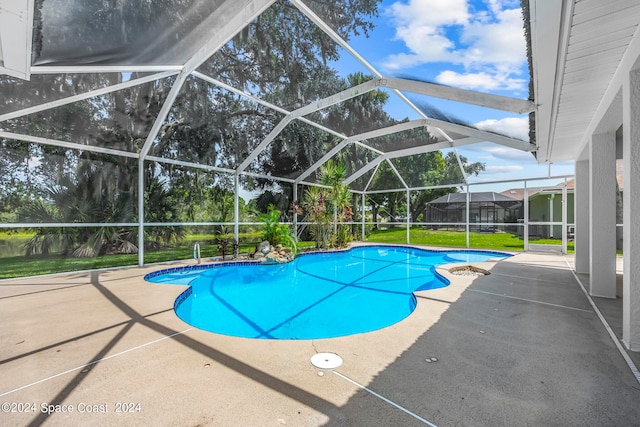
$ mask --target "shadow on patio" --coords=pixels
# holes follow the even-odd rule
[[[437,426],[538,425],[578,426],[591,425],[638,425],[640,418],[640,386],[591,307],[563,258],[558,256],[534,256],[537,260],[531,264],[522,259],[533,255],[521,255],[496,264],[491,270],[491,275],[477,277],[436,323],[396,360],[365,386]],[[421,421],[385,403],[365,390],[361,390],[340,409],[353,425],[425,425]],[[427,292],[419,295],[419,304],[434,301]],[[341,426],[341,422],[328,422],[326,426]],[[426,362],[434,356],[438,362]],[[542,257],[544,265],[536,265]]]

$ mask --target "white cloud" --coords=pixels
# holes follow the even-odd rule
[[[522,171],[525,167],[516,165],[506,166],[497,166],[493,165],[495,166],[486,166],[485,171],[487,174],[506,173],[510,173]]]
[[[403,41],[409,51],[392,55],[387,58],[384,68],[392,72],[434,62],[447,63],[465,68],[463,72],[448,70],[441,73],[436,79],[439,83],[468,88],[490,90],[523,90],[526,86],[526,80],[517,77],[525,71],[526,53],[521,11],[517,2],[506,0],[485,0],[489,10],[473,13],[468,0],[408,0],[407,3],[396,2],[386,11],[396,29],[396,39]]]
[[[496,21],[489,23],[478,21],[473,22],[465,28],[461,38],[463,42],[469,43],[469,47],[463,51],[465,65],[480,64],[489,64],[494,66],[499,70],[506,71],[513,67],[520,67],[526,60],[526,49],[521,12],[519,9],[510,9],[495,14]]]
[[[490,164],[502,164],[506,163],[511,165],[516,164],[536,164],[537,162],[531,153],[488,142],[464,146],[458,149],[460,153],[468,157],[474,161],[481,161]]]
[[[467,89],[502,90],[522,90],[527,83],[524,79],[513,78],[503,73],[502,74],[486,72],[470,73],[458,73],[449,69],[440,73],[436,78],[436,82],[445,85]]]
[[[526,141],[529,141],[529,121],[528,117],[509,117],[498,120],[492,119],[479,122],[474,125],[478,129],[491,131]]]
[[[467,0],[411,0],[407,3],[394,2],[387,12],[396,28],[396,39],[404,41],[410,53],[402,53],[389,56],[386,66],[387,69],[396,70],[432,61],[452,61],[459,62],[460,59],[455,51],[455,43],[446,37],[444,29],[449,26],[460,26],[467,25],[469,18]]]

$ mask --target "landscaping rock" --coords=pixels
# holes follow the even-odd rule
[[[264,241],[260,243],[258,247],[258,252],[262,252],[261,253],[266,255],[267,254],[272,250],[271,244],[267,241]]]

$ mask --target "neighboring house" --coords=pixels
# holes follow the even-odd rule
[[[490,224],[494,223],[517,222],[518,213],[522,206],[521,201],[500,193],[490,192],[471,192],[470,197],[469,223],[473,230],[490,231],[494,229]],[[426,223],[466,223],[466,193],[451,193],[427,203],[424,217]]]
[[[562,225],[548,225],[535,224],[537,222],[555,223],[562,222],[562,197],[564,182],[553,187],[535,188],[527,188],[529,207],[529,222],[533,224],[529,224],[529,237],[552,238],[562,238]],[[567,192],[567,212],[568,238],[573,238],[574,209],[574,180],[570,180],[566,182]],[[500,193],[515,198],[523,202],[524,200],[524,188],[515,188]],[[523,208],[518,217],[519,222],[524,223],[524,210]],[[518,234],[522,235],[523,231],[521,226]]]
[[[567,231],[569,240],[573,238],[575,213],[574,206],[575,181],[571,179],[551,187],[527,188],[529,208],[529,237],[562,239],[562,200],[563,188],[566,184],[567,196]],[[524,223],[524,188],[513,188],[500,193],[490,192],[484,192],[470,193],[470,206],[469,221],[471,229],[477,231],[491,231],[495,228],[487,224],[496,223]],[[425,223],[466,223],[466,193],[450,193],[428,203],[425,209]],[[622,174],[619,166],[616,178],[620,192],[617,223],[622,223]],[[505,231],[520,235],[525,234],[522,226],[508,226],[501,227]],[[554,225],[535,223],[561,223]],[[617,245],[621,248],[621,237]]]

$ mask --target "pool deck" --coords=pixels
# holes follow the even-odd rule
[[[185,286],[145,283],[143,275],[162,267],[129,268],[0,281],[0,426],[44,425],[315,426],[543,426],[640,426],[640,384],[589,302],[571,270],[572,256],[526,253],[497,262],[473,263],[492,272],[487,276],[456,276],[444,266],[438,270],[452,281],[449,287],[417,293],[418,305],[411,317],[380,331],[333,339],[286,341],[255,340],[223,336],[194,329],[174,316],[173,303]],[[336,370],[318,370],[309,361],[318,352],[336,353],[345,360]],[[615,333],[619,333],[619,300],[596,301]],[[627,353],[637,366],[639,353]],[[72,412],[45,413],[50,404],[53,410]]]

